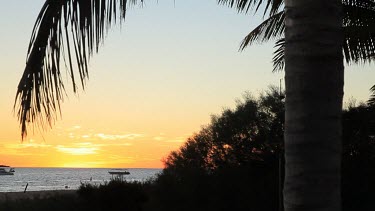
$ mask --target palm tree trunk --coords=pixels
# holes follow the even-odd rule
[[[285,74],[286,94],[285,143],[285,156],[286,160],[284,190],[284,206],[286,211],[336,211],[341,210],[340,170],[341,162],[341,118],[343,91],[344,71],[342,49],[342,42],[343,36],[342,29],[341,0],[285,0],[286,22]]]

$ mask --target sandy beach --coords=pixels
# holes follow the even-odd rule
[[[0,202],[3,202],[7,200],[11,200],[28,199],[38,199],[47,198],[58,195],[76,195],[76,190],[50,190],[48,191],[27,191],[26,193],[22,192],[0,192]]]

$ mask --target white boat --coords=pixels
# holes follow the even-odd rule
[[[15,169],[9,166],[4,165],[0,165],[0,175],[14,175],[15,170],[13,170]]]

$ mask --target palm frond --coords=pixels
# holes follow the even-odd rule
[[[368,99],[368,104],[372,106],[375,106],[375,85],[373,86],[372,86],[370,90],[372,93],[369,100]]]
[[[347,63],[371,62],[371,60],[375,59],[375,0],[343,0],[344,8],[344,17],[343,21],[345,37],[345,42],[343,46],[345,58]]]
[[[375,0],[343,0],[344,15],[343,22],[345,38],[343,45],[343,50],[345,57],[345,59],[348,64],[353,63],[370,62],[375,59]],[[268,41],[274,38],[280,38],[276,43],[275,48],[277,48],[274,54],[273,60],[274,66],[273,71],[280,71],[284,66],[284,42],[283,35],[285,27],[284,22],[285,18],[283,10],[282,11],[268,18],[248,34],[241,43],[240,50],[242,50],[255,42],[263,42]]]
[[[284,58],[285,46],[285,38],[280,38],[275,44],[274,48],[276,48],[276,49],[273,54],[273,60],[272,58],[273,66],[273,72],[282,71],[284,68],[285,62]]]
[[[375,1],[373,0],[342,0],[343,5],[352,6],[359,8],[370,8],[375,9]]]
[[[270,17],[271,16],[277,13],[283,4],[284,0],[217,0],[218,4],[226,5],[230,7],[231,8],[236,8],[239,12],[243,12],[247,13],[251,10],[254,10],[256,13],[259,9],[263,4],[265,6],[263,14],[265,16],[268,12]]]
[[[375,23],[371,28],[360,26],[349,26],[344,28],[345,37],[344,41],[343,48],[345,59],[348,64],[353,63],[370,62],[375,59]]]
[[[282,11],[270,17],[264,21],[258,26],[249,33],[243,40],[240,47],[240,50],[242,50],[248,46],[254,43],[255,41],[262,42],[268,41],[273,38],[278,38],[283,36],[284,35],[285,25],[284,23],[285,19],[285,15],[284,11]]]
[[[73,91],[77,92],[77,86],[75,69],[78,69],[80,83],[83,89],[88,76],[88,61],[94,52],[97,52],[109,27],[119,19],[123,22],[128,4],[135,4],[144,0],[46,0],[36,20],[32,33],[27,53],[26,64],[23,75],[18,86],[14,107],[17,111],[17,116],[20,122],[22,137],[27,136],[27,123],[36,123],[44,128],[47,122],[50,126],[54,121],[61,110],[60,105],[64,98],[65,88],[62,78],[61,69],[63,65],[68,69],[67,73],[72,81]]]

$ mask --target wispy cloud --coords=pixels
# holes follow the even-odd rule
[[[130,143],[102,143],[98,144],[89,142],[78,142],[80,143],[75,143],[68,145],[58,145],[54,148],[60,152],[73,155],[85,155],[96,154],[104,148],[109,147],[128,147],[133,145]]]
[[[80,125],[76,125],[66,129],[63,133],[59,132],[57,136],[66,136],[70,138],[71,139],[80,140],[78,139],[93,140],[97,139],[106,140],[133,140],[137,138],[144,137],[146,136],[144,134],[134,133],[125,132],[119,133],[105,133],[96,131],[96,132],[92,129],[85,129],[81,126]]]
[[[95,144],[95,146],[102,147],[118,146],[118,147],[122,146],[126,146],[126,147],[134,145],[131,143],[102,143],[100,144]]]
[[[52,146],[53,145],[49,145],[42,143],[36,143],[30,142],[28,143],[12,144],[4,144],[4,148],[13,149],[18,149],[35,148],[47,148]]]
[[[83,135],[80,137],[87,139],[91,137],[91,135]]]
[[[62,146],[56,146],[57,150],[64,153],[75,155],[83,155],[96,154],[96,148],[70,148]]]
[[[13,144],[4,144],[0,145],[0,154],[3,155],[7,155],[26,156],[44,156],[47,148],[52,147],[52,145],[48,145],[43,143],[23,142],[25,143]],[[35,154],[35,149],[39,153]]]
[[[166,138],[161,136],[157,136],[152,138],[157,141],[161,141],[165,139]]]
[[[81,129],[82,127],[79,125],[74,125],[74,126],[67,128],[66,131],[76,131]]]
[[[85,155],[96,154],[99,149],[100,151],[100,146],[96,144],[94,144],[90,142],[81,142],[79,143],[75,143],[71,145],[67,146],[62,145],[58,145],[54,148],[57,148],[55,149],[63,153],[74,155]]]
[[[118,140],[125,139],[132,140],[136,138],[142,137],[145,135],[141,134],[110,134],[98,133],[94,135],[94,136],[104,140]]]

